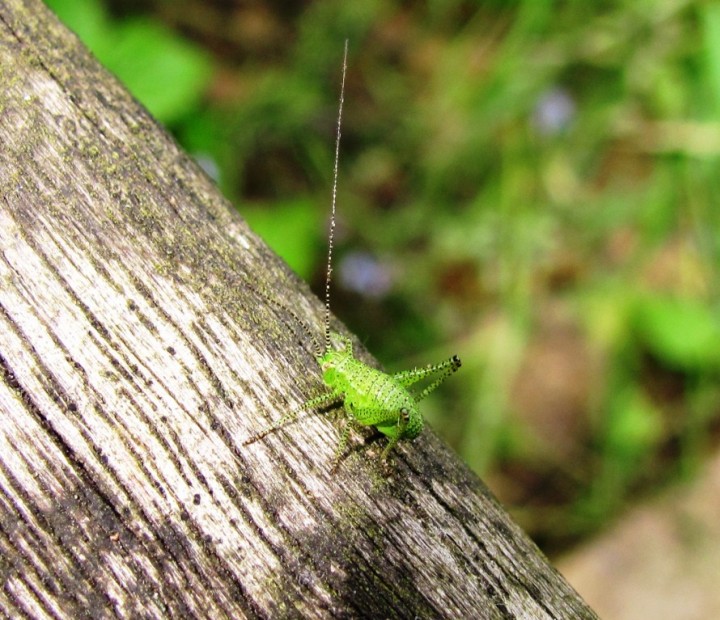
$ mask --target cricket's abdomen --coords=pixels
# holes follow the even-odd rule
[[[328,372],[324,372],[326,384],[337,393],[342,394],[346,409],[358,423],[367,426],[376,426],[379,431],[391,438],[412,439],[421,433],[423,425],[415,400],[408,390],[388,375],[363,363],[353,357],[339,353],[329,364]]]

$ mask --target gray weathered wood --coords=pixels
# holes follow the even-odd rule
[[[352,452],[335,476],[328,473],[339,431],[331,418],[316,415],[245,448],[241,441],[306,398],[321,384],[311,348],[292,316],[267,300],[276,297],[319,331],[320,303],[247,228],[199,169],[37,0],[12,0],[0,4],[0,578],[0,616],[40,618],[330,618],[591,618],[596,617],[476,479],[430,431],[398,451],[393,474],[385,478],[363,451]]]

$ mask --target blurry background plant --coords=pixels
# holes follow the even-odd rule
[[[720,253],[720,209],[714,206],[720,185],[720,4],[687,0],[622,0],[611,3],[510,1],[398,3],[386,0],[284,4],[212,0],[53,0],[49,4],[202,164],[253,227],[306,279],[321,291],[330,193],[335,120],[343,40],[349,37],[351,47],[340,170],[338,266],[332,308],[392,371],[461,354],[465,367],[422,407],[425,415],[514,512],[517,519],[550,554],[606,525],[630,497],[651,493],[672,479],[689,475],[718,442],[720,426],[720,317],[716,267]]]

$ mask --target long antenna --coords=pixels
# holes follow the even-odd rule
[[[342,114],[344,99],[344,92],[347,67],[348,41],[346,38],[344,48],[344,53],[342,69],[342,77],[337,121],[332,196],[331,217],[329,233],[327,263],[325,293],[325,316],[324,320],[325,330],[325,351],[326,353],[331,349],[330,332],[330,292],[332,269],[332,259],[334,240],[334,235],[336,220],[336,210],[337,194],[339,155],[341,136]]]

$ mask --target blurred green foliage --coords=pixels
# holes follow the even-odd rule
[[[246,218],[301,275],[321,288],[333,158],[334,132],[343,39],[351,46],[340,171],[338,260],[332,307],[393,370],[461,354],[464,369],[422,408],[434,425],[488,481],[535,538],[556,548],[602,525],[630,498],[651,490],[680,474],[691,474],[706,452],[716,448],[720,416],[720,329],[717,266],[720,255],[720,173],[720,4],[695,0],[620,0],[611,3],[462,1],[419,3],[321,1],[290,7],[197,0],[113,2],[109,8],[90,0],[55,0],[50,4],[215,176]],[[367,255],[343,275],[343,265],[358,248]],[[392,286],[371,285],[375,273]]]

